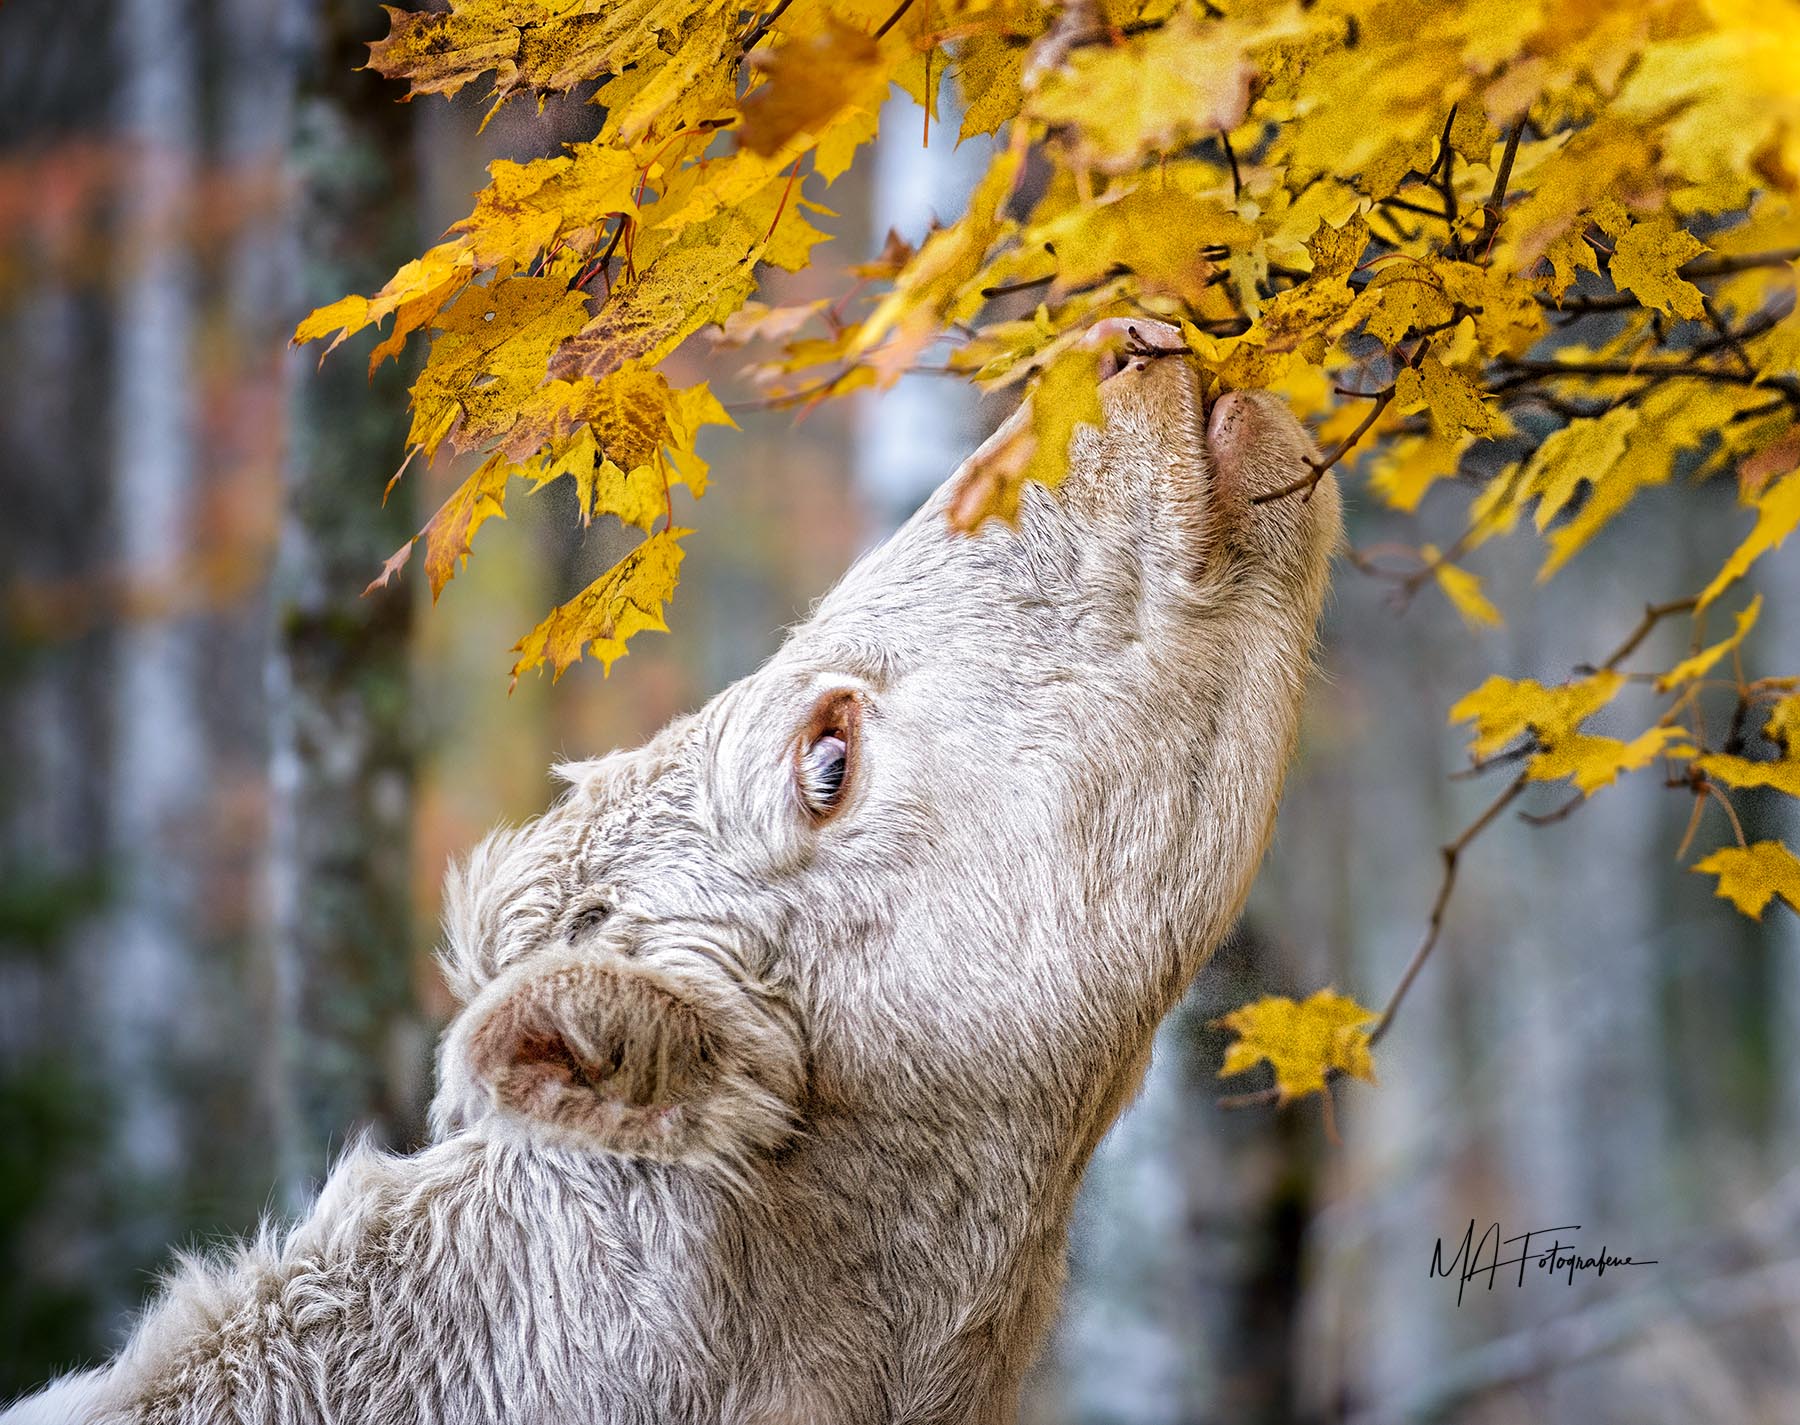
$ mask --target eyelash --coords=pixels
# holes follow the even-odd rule
[[[814,741],[801,757],[798,772],[802,798],[811,810],[822,812],[831,809],[842,794],[847,772],[847,747],[842,737],[833,732],[827,732]]]

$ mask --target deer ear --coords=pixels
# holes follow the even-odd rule
[[[490,985],[454,1027],[448,1053],[490,1110],[538,1135],[576,1146],[668,1161],[695,1161],[735,1167],[789,1135],[803,1067],[795,1036],[734,985],[632,959],[584,957],[522,967]]]

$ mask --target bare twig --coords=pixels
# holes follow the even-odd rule
[[[1519,120],[1509,131],[1489,199],[1485,205],[1483,226],[1476,238],[1474,246],[1484,262],[1498,231],[1502,216],[1504,200],[1524,128],[1524,120]]]
[[[1461,856],[1468,846],[1509,805],[1524,791],[1528,783],[1528,773],[1521,772],[1459,836],[1441,849],[1444,871],[1423,938],[1404,970],[1369,1038],[1371,1047],[1385,1035],[1412,984],[1430,956],[1440,936],[1446,909],[1454,889]]]
[[[792,0],[777,0],[776,4],[765,14],[755,21],[740,43],[738,51],[742,54],[748,54],[766,35],[792,3]]]
[[[1660,604],[1646,604],[1642,619],[1625,641],[1599,666],[1597,671],[1614,671],[1622,661],[1633,653],[1663,619],[1694,609],[1698,601],[1696,596]]]
[[[1047,286],[1055,280],[1055,274],[1050,274],[1043,277],[994,286],[981,289],[980,295],[985,299],[990,299]]]
[[[1757,368],[1744,346],[1741,334],[1734,332],[1721,314],[1716,304],[1710,296],[1702,293],[1702,304],[1705,315],[1725,343],[1725,347],[1737,361],[1745,373],[1755,375]]]
[[[1716,800],[1724,810],[1730,822],[1739,847],[1745,847],[1748,843],[1741,823],[1728,797],[1712,781],[1703,779],[1699,784],[1702,791]]]
[[[873,37],[877,39],[884,37],[912,6],[914,0],[902,0],[898,6],[876,30]]]
[[[1521,811],[1517,814],[1520,820],[1537,827],[1547,826],[1564,820],[1589,800],[1585,793],[1577,792],[1560,806],[1548,813],[1534,813]]]
[[[1241,178],[1238,161],[1227,132],[1221,128],[1219,132],[1219,141],[1224,154],[1229,164],[1232,179],[1234,200],[1241,195]]]
[[[1446,223],[1449,236],[1449,249],[1452,257],[1461,257],[1458,234],[1459,212],[1453,177],[1455,153],[1450,141],[1459,105],[1452,105],[1440,138],[1441,151],[1439,161],[1441,166],[1440,189],[1444,211],[1436,216]]]
[[[1329,455],[1316,460],[1308,460],[1308,473],[1275,490],[1254,496],[1251,504],[1260,505],[1298,494],[1309,495],[1326,473],[1350,451],[1373,426],[1394,398],[1396,388],[1390,387],[1374,395],[1372,406],[1363,421],[1333,449]]]

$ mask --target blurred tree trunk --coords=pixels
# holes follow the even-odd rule
[[[134,607],[117,632],[112,681],[112,761],[107,802],[118,900],[92,966],[105,1024],[103,1052],[115,1116],[117,1165],[128,1191],[141,1196],[142,1210],[125,1214],[118,1249],[130,1260],[145,1261],[165,1243],[186,1155],[181,1109],[168,1081],[172,1047],[182,1043],[198,900],[193,850],[202,817],[206,759],[196,668],[199,652],[190,622],[165,602],[182,586],[193,547],[195,451],[186,377],[192,360],[195,276],[183,222],[195,175],[199,71],[194,35],[180,0],[130,0],[116,12],[114,42],[120,51],[120,132],[132,152],[120,189],[122,276],[116,307],[116,402],[112,432],[114,570]]]
[[[364,1125],[388,1142],[405,1143],[420,1132],[424,1052],[411,985],[410,843],[414,761],[408,651],[412,607],[406,589],[362,599],[364,584],[413,528],[407,485],[382,509],[379,494],[404,450],[405,381],[392,362],[370,383],[364,341],[319,365],[316,350],[294,353],[285,515],[275,579],[275,640],[267,679],[272,718],[272,1088],[286,1194],[294,1202],[325,1169],[330,1148]],[[409,256],[416,238],[411,112],[377,76],[358,70],[384,23],[378,8],[348,0],[311,0],[290,10],[301,40],[300,82],[290,158],[296,185],[295,314],[350,292],[374,290]]]

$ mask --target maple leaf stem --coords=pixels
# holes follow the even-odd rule
[[[776,229],[784,213],[796,180],[801,160],[804,155],[796,157],[791,168],[776,211],[764,239],[765,244],[772,240]]]
[[[604,275],[608,300],[611,294],[610,263],[615,252],[618,247],[627,227],[632,220],[625,215],[621,214],[611,240],[605,251],[598,260],[597,266]],[[576,285],[584,286],[586,280],[591,280],[591,275]]]
[[[1747,847],[1748,842],[1740,821],[1729,799],[1717,785],[1709,780],[1702,779],[1699,784],[1699,790],[1717,800],[1727,815],[1740,848]]]

